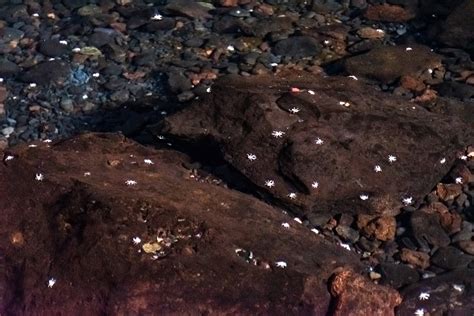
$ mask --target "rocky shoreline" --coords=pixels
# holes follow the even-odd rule
[[[5,314],[181,314],[468,315],[474,312],[474,85],[472,2],[417,0],[286,1],[222,0],[218,1],[162,0],[43,1],[0,0],[0,146],[4,152],[0,184],[2,217],[0,251],[0,313]]]

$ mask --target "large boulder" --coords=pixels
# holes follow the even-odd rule
[[[407,204],[415,204],[423,198],[447,172],[461,149],[474,139],[473,130],[456,118],[432,113],[424,108],[396,97],[386,95],[353,79],[337,77],[328,78],[304,73],[289,73],[275,76],[263,76],[243,80],[236,76],[223,77],[213,88],[213,92],[201,101],[170,117],[156,128],[159,133],[165,132],[186,141],[202,140],[202,144],[217,144],[226,160],[278,203],[290,208],[293,212],[305,215],[322,212],[341,213],[365,213],[392,216],[398,213],[403,201]]]
[[[64,314],[153,314],[157,311],[166,314],[328,314],[331,298],[329,283],[333,272],[340,268],[352,270],[351,277],[361,282],[369,282],[359,275],[363,268],[356,254],[331,243],[276,209],[248,195],[229,189],[210,177],[186,168],[191,163],[185,155],[173,151],[148,149],[118,135],[88,134],[54,144],[40,143],[13,148],[6,153],[0,168],[0,250],[0,284],[0,314]],[[350,292],[348,297],[342,287],[335,295],[363,301],[372,306],[381,300],[376,294]],[[390,294],[396,299],[398,293],[380,286],[377,291]],[[283,222],[290,222],[289,229],[282,226]]]
[[[444,44],[451,47],[458,47],[466,49],[472,54],[474,54],[474,2],[470,0],[466,0],[456,8],[448,17],[442,26],[442,31],[439,36],[439,40]]]

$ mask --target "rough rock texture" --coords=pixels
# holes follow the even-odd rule
[[[0,167],[0,210],[0,247],[1,251],[0,314],[82,314],[86,315],[109,314],[150,314],[156,312],[181,314],[326,314],[331,301],[327,282],[336,268],[362,270],[356,255],[326,241],[293,220],[289,229],[282,228],[281,223],[289,220],[288,216],[252,197],[226,188],[197,175],[183,166],[190,163],[184,155],[173,151],[148,149],[117,135],[89,134],[55,144],[37,143],[37,147],[22,146],[10,149]],[[369,297],[359,292],[351,292],[351,299],[364,300],[372,306],[380,303],[380,293]],[[277,268],[276,261],[286,261],[287,268]],[[377,291],[384,291],[395,297],[393,290],[377,287]],[[351,278],[370,286],[353,272]],[[57,281],[51,288],[47,286],[51,277]],[[137,181],[134,185],[126,185],[127,180]]]
[[[403,298],[403,302],[397,310],[397,315],[414,315],[416,310],[423,309],[425,314],[434,315],[474,315],[474,270],[466,269],[462,269],[439,276],[425,280],[413,285],[409,286],[402,291]],[[429,293],[429,299],[425,300],[420,300],[418,296],[422,293]]]
[[[352,79],[336,77],[326,78],[305,73],[292,75],[262,76],[244,81],[232,76],[223,79],[213,87],[213,93],[189,108],[166,119],[165,124],[156,128],[160,133],[165,132],[188,141],[201,140],[208,144],[215,143],[219,145],[225,159],[258,186],[297,213],[332,212],[370,213],[391,216],[398,213],[403,198],[413,197],[413,202],[419,201],[447,172],[457,154],[473,138],[472,130],[455,118],[431,113],[423,108],[397,98],[390,98]],[[279,138],[271,135],[276,131],[285,132]],[[274,187],[264,186],[269,179],[274,181]],[[397,160],[391,163],[387,160],[389,155],[395,156]],[[374,171],[376,165],[381,167],[382,172]],[[439,163],[445,156],[446,164]]]
[[[337,273],[332,280],[330,288],[332,294],[337,298],[334,306],[333,315],[343,316],[346,315],[378,315],[382,316],[389,315],[394,315],[394,308],[402,302],[401,297],[397,291],[375,284],[349,270],[345,270]],[[360,295],[364,296],[367,295],[371,297],[372,301],[360,300]]]
[[[465,0],[462,4],[457,7],[447,18],[442,27],[442,31],[439,36],[439,40],[444,44],[451,47],[458,47],[466,49],[471,53],[474,53],[474,19],[472,18],[474,15],[474,2],[470,0]]]
[[[389,83],[394,81],[405,75],[416,76],[429,69],[441,68],[441,56],[431,52],[430,48],[422,45],[411,45],[409,46],[388,46],[378,47],[364,54],[348,58],[345,62],[345,68],[347,72],[353,75],[360,76]]]

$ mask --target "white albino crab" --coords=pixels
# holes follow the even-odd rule
[[[295,114],[301,111],[300,110],[300,109],[296,107],[294,107],[290,109],[289,112]]]
[[[419,296],[419,300],[428,300],[430,298],[430,294],[426,292],[421,292]]]
[[[273,131],[272,132],[272,136],[276,138],[281,138],[285,133],[285,132],[277,130]]]
[[[52,288],[55,284],[56,283],[56,279],[54,278],[50,278],[48,281],[48,288]]]
[[[409,196],[410,197],[403,198],[402,201],[406,206],[413,204],[413,197]]]
[[[312,188],[317,189],[319,186],[319,182],[315,181],[311,184]]]
[[[35,176],[35,180],[40,181],[44,180],[44,175],[40,173],[37,173]]]
[[[152,165],[155,163],[150,159],[144,159],[144,163],[148,165]]]
[[[137,181],[133,180],[126,180],[125,182],[127,186],[133,186],[137,184]]]
[[[369,196],[366,194],[361,194],[359,197],[360,199],[364,201],[369,199]]]
[[[389,155],[388,157],[388,161],[391,163],[392,163],[397,161],[397,157],[393,155]]]
[[[270,188],[275,186],[275,184],[274,180],[266,180],[265,182],[265,186],[269,187]]]
[[[277,261],[276,264],[277,267],[281,268],[285,268],[287,267],[287,263],[283,261]]]
[[[377,173],[382,172],[382,169],[380,165],[376,165],[374,168],[374,171]]]
[[[322,145],[324,143],[324,139],[323,141],[322,139],[318,137],[315,141],[315,144],[320,145]]]
[[[288,197],[291,199],[296,199],[297,195],[297,194],[292,192],[288,194]]]
[[[249,153],[248,152],[247,157],[250,161],[253,161],[257,159],[257,156],[254,154]]]

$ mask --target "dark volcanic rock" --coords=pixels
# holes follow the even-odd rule
[[[427,243],[432,246],[439,247],[444,247],[450,244],[450,239],[447,233],[443,229],[440,223],[439,216],[438,214],[430,214],[426,212],[420,211],[416,211],[418,212],[413,212],[410,218],[410,227],[412,231],[414,238],[418,242],[419,246],[424,248],[428,247]]]
[[[380,265],[379,269],[382,276],[382,284],[386,284],[398,289],[406,285],[416,283],[419,279],[419,275],[417,271],[409,266],[404,264],[384,263]]]
[[[402,291],[403,301],[397,310],[397,315],[414,315],[416,310],[423,309],[425,314],[434,315],[474,315],[474,286],[474,270],[467,269],[463,269],[425,280],[416,284],[407,287]],[[429,299],[425,300],[419,300],[420,293],[429,293]]]
[[[355,80],[337,77],[325,78],[305,73],[297,73],[293,75],[263,76],[243,80],[236,76],[225,77],[213,86],[213,93],[185,110],[167,118],[163,126],[157,126],[158,133],[166,132],[189,141],[199,140],[217,143],[223,152],[224,158],[253,182],[296,212],[307,214],[312,212],[367,213],[390,215],[397,214],[403,198],[414,197],[413,202],[421,200],[447,172],[457,152],[473,139],[472,130],[455,118],[433,114],[426,110],[396,97],[390,98]],[[267,180],[274,180],[274,186],[266,187]],[[398,159],[394,162],[387,161],[390,154]],[[447,160],[446,164],[438,163],[444,156]],[[374,172],[377,165],[381,167],[382,172]],[[297,88],[299,92],[290,93],[292,87]]]
[[[21,70],[21,68],[19,66],[12,62],[6,59],[1,59],[0,62],[0,77],[9,77],[14,76],[20,72]]]
[[[362,268],[355,254],[330,243],[296,222],[288,229],[282,228],[281,223],[289,220],[287,216],[257,199],[215,184],[212,180],[198,179],[194,173],[182,166],[191,164],[184,155],[173,151],[148,149],[117,135],[89,134],[55,144],[37,143],[37,147],[20,146],[6,153],[14,157],[0,164],[1,249],[0,314],[131,314],[153,314],[158,310],[165,314],[194,314],[198,313],[221,314],[327,314],[330,302],[327,280],[339,266],[360,272]],[[373,288],[382,294],[350,290],[351,300],[363,301],[368,306],[394,307],[399,294],[388,288],[373,285],[353,271],[350,278],[368,289]],[[339,300],[349,291],[345,285],[335,293]],[[287,268],[276,267],[278,261],[287,262]],[[57,280],[48,289],[48,281]]]
[[[442,27],[442,31],[439,36],[439,40],[444,44],[451,47],[460,47],[474,53],[474,2],[470,0],[466,0],[456,8],[448,17]]]
[[[434,255],[431,259],[432,264],[444,269],[449,270],[466,267],[473,259],[473,257],[464,253],[460,250],[456,248],[452,247],[445,247],[439,249]]]
[[[35,83],[43,85],[54,84],[62,84],[69,76],[71,70],[69,66],[66,62],[57,60],[47,61],[34,66],[24,72],[20,75],[20,79],[25,82],[30,83]]]
[[[209,10],[210,9],[192,0],[174,0],[169,2],[165,9],[170,10],[168,11],[181,15],[193,18],[209,18],[213,16],[208,13]]]
[[[378,80],[387,83],[394,81],[405,75],[415,76],[424,71],[441,67],[441,56],[433,53],[429,47],[418,45],[409,46],[384,46],[378,47],[364,54],[348,58],[345,62],[345,68],[347,72],[353,75],[366,77],[370,79]]]
[[[302,57],[315,56],[319,54],[321,50],[320,44],[314,38],[307,36],[294,36],[277,42],[272,52],[276,55],[280,55],[292,57]]]
[[[40,43],[40,52],[45,55],[51,57],[56,57],[60,56],[64,54],[68,51],[67,45],[62,44],[59,40],[46,40]]]

